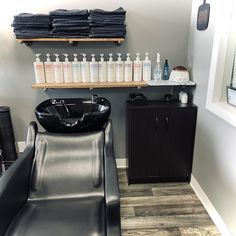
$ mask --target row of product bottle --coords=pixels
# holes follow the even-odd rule
[[[131,61],[129,52],[127,55],[126,61],[122,61],[120,53],[117,53],[118,57],[117,61],[113,60],[112,53],[109,54],[109,60],[107,61],[104,60],[104,54],[100,54],[100,61],[97,62],[95,59],[95,54],[91,54],[92,59],[89,63],[86,58],[86,54],[80,53],[83,57],[82,62],[78,61],[77,54],[72,54],[74,55],[74,59],[71,63],[68,58],[68,54],[64,53],[65,61],[62,63],[59,59],[59,54],[54,54],[56,58],[54,63],[50,59],[50,54],[46,54],[47,58],[45,62],[40,61],[40,54],[36,54],[36,60],[34,64],[36,83],[57,83],[84,82],[115,82],[115,81],[119,82],[126,81],[124,82],[137,81],[147,81],[151,80],[151,61],[149,58],[149,54],[145,52],[145,59],[142,61],[140,58],[140,53],[136,53],[136,57],[135,61]],[[161,54],[157,53],[157,58],[156,65],[154,71],[154,80],[162,79],[162,72],[160,64],[160,55]],[[169,69],[167,59],[163,69],[163,79],[168,79]]]

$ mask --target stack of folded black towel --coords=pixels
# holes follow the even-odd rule
[[[107,11],[99,9],[92,10],[91,9],[89,18],[90,28],[90,32],[89,36],[92,38],[106,37],[119,37],[124,38],[126,33],[125,17],[126,13],[123,8],[122,9],[121,7],[116,10],[112,11]]]
[[[12,24],[13,29],[14,27],[14,32],[16,36],[16,38],[44,38],[51,37],[51,19],[49,15],[43,14],[38,14],[22,13],[15,16],[14,15],[14,20]]]
[[[88,10],[71,10],[60,9],[53,11],[49,12],[49,14],[52,18],[52,27],[53,37],[62,37],[62,38],[66,37],[77,38],[81,38],[88,37],[89,35],[90,28],[89,27],[88,17],[89,15]]]

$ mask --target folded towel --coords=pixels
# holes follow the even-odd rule
[[[88,16],[89,14],[88,10],[87,9],[81,10],[75,10],[77,9],[72,10],[62,9],[56,9],[58,10],[51,11],[50,10],[49,15],[54,17],[57,16]]]

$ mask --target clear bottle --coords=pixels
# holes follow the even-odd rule
[[[54,74],[55,82],[58,83],[62,83],[63,81],[63,67],[62,62],[60,62],[59,58],[59,54],[54,54],[56,58],[56,61],[53,63],[54,67]]]
[[[73,81],[72,76],[72,65],[70,61],[69,63],[68,54],[64,53],[63,54],[65,57],[65,61],[63,63],[63,68],[64,82],[69,83],[71,83]]]
[[[83,61],[81,63],[81,68],[82,82],[89,82],[90,78],[89,65],[89,64],[86,59],[86,54],[81,53],[81,54],[83,57]]]
[[[117,53],[118,57],[118,59],[115,64],[116,72],[116,81],[118,82],[122,82],[124,79],[124,69],[123,62],[121,58],[121,53]]]
[[[45,83],[45,78],[44,63],[40,61],[40,58],[39,58],[41,54],[36,54],[36,61],[34,63],[34,67],[35,75],[36,83]]]
[[[74,61],[72,63],[72,70],[73,82],[81,82],[81,65],[77,58],[77,54],[73,54],[74,58]]]
[[[165,63],[163,67],[163,80],[168,80],[169,78],[169,66],[168,61],[166,58]]]
[[[100,60],[98,64],[99,70],[98,68],[99,74],[99,82],[103,82],[107,81],[107,64],[104,60],[104,54],[100,54]]]
[[[142,81],[142,61],[140,59],[140,53],[136,53],[136,60],[134,62],[134,81]]]
[[[53,62],[51,62],[50,58],[50,54],[46,54],[47,60],[46,58],[46,62],[44,62],[45,74],[47,84],[48,83],[53,83],[55,82],[54,75],[54,67]]]
[[[115,80],[115,62],[113,60],[112,55],[114,54],[110,53],[109,54],[109,61],[107,63],[107,76],[108,82],[114,82]]]
[[[145,60],[143,62],[143,80],[146,81],[150,81],[151,79],[151,61],[148,56],[149,56],[149,53],[145,53]]]
[[[96,62],[95,58],[95,54],[91,54],[92,58],[92,59],[90,63],[90,82],[98,82],[98,62]]]
[[[157,55],[156,65],[154,69],[154,80],[161,80],[162,78],[162,72],[160,62],[160,55],[158,52]]]
[[[130,53],[127,53],[127,58],[124,64],[124,78],[125,82],[129,82],[132,81],[133,73],[133,63],[130,59]]]

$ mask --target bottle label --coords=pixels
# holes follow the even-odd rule
[[[41,64],[42,65],[39,64],[37,65],[35,65],[35,69],[38,70],[39,70],[43,69],[43,65]]]

